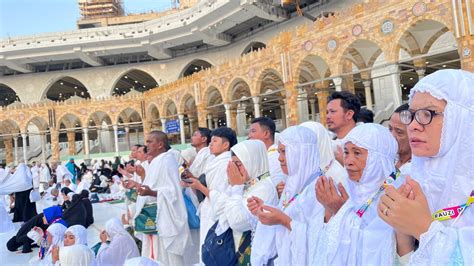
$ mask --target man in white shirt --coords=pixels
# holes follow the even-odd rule
[[[333,140],[333,149],[337,160],[342,164],[343,149],[342,147],[344,138],[356,125],[361,106],[360,101],[353,93],[346,91],[338,91],[331,94],[328,98],[326,124],[328,130],[335,134],[335,138]]]
[[[252,119],[248,135],[248,139],[261,140],[265,145],[267,149],[268,158],[269,162],[269,168],[271,179],[275,186],[283,184],[286,180],[286,175],[282,171],[280,164],[278,160],[279,155],[277,145],[274,141],[276,126],[274,122],[271,118],[265,117],[260,117]]]

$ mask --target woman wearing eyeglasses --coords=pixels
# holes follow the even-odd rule
[[[401,196],[392,186],[387,188],[378,205],[378,215],[395,229],[400,236],[404,234],[405,238],[397,238],[397,241],[411,244],[413,250],[413,238],[419,239],[419,246],[409,258],[409,264],[424,265],[438,264],[443,265],[449,264],[474,265],[474,192],[474,154],[472,150],[474,142],[474,74],[460,70],[441,70],[422,79],[412,90],[410,96],[410,109],[400,113],[401,122],[406,124],[412,153],[412,179],[408,178],[403,188],[412,190],[407,198]]]

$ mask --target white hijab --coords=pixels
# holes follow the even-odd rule
[[[64,234],[67,229],[63,224],[59,223],[54,223],[47,228],[47,232],[49,232],[52,236],[52,242],[48,251],[48,253],[51,251],[54,246],[62,246],[62,243],[64,238]]]
[[[68,228],[65,233],[70,233],[75,236],[75,245],[81,244],[87,246],[87,231],[85,227],[81,225],[75,225]]]
[[[336,184],[339,183],[346,185],[347,179],[347,173],[343,166],[336,160],[332,147],[332,142],[329,131],[321,124],[317,122],[311,121],[307,121],[299,125],[305,127],[306,127],[312,130],[316,134],[320,156],[320,167],[326,176],[333,178]]]
[[[33,187],[31,171],[28,168],[24,163],[20,163],[16,168],[14,173],[6,176],[0,185],[0,195],[4,195],[16,192],[19,192],[27,190]]]
[[[320,175],[320,159],[316,136],[311,130],[305,127],[297,126],[293,126],[284,130],[280,135],[280,143],[285,146],[286,162],[288,169],[288,176],[280,202],[280,207],[284,202],[289,200],[297,194],[301,193],[305,187]]]
[[[362,204],[378,190],[383,182],[391,173],[395,171],[394,161],[398,147],[398,145],[396,141],[390,133],[388,129],[378,124],[372,123],[367,123],[360,125],[351,130],[344,140],[344,145],[349,142],[368,151],[368,156],[366,162],[366,164],[359,182],[348,180],[349,190],[349,195],[354,204]]]
[[[71,245],[73,246],[64,247],[60,248],[59,253],[59,261],[61,266],[87,266],[94,265],[94,255],[91,250],[87,247],[83,245]]]
[[[241,161],[250,177],[248,178],[256,178],[268,172],[269,170],[269,166],[267,152],[265,145],[262,141],[258,140],[246,140],[239,143],[232,147],[231,150]]]
[[[412,175],[422,186],[429,203],[431,211],[434,212],[440,209],[464,204],[474,187],[474,154],[471,149],[474,145],[474,74],[460,70],[441,70],[423,78],[410,92],[410,104],[416,92],[428,92],[435,98],[445,100],[447,104],[444,111],[444,115],[440,148],[438,154],[433,157],[424,157],[412,156]],[[455,227],[474,226],[474,219],[461,219],[455,223]],[[453,220],[443,223],[451,224]]]
[[[130,235],[124,228],[120,221],[116,218],[112,218],[108,220],[105,225],[105,230],[112,240],[117,236],[119,235],[130,236]]]
[[[460,205],[465,203],[474,187],[474,154],[472,150],[474,143],[473,133],[474,129],[474,74],[461,70],[441,70],[423,78],[410,92],[410,104],[415,94],[419,92],[427,92],[437,99],[441,99],[447,102],[444,112],[439,154],[432,157],[424,157],[412,156],[412,176],[419,182],[428,201],[432,213],[441,209]],[[454,219],[431,224],[438,227],[429,231],[424,241],[422,236],[419,249],[411,258],[411,263],[443,263],[451,257],[455,246],[459,246],[466,265],[474,263],[474,258],[472,248],[474,244],[474,206],[470,205],[454,225]],[[436,251],[424,249],[425,243],[435,242],[434,247],[439,242],[445,242]],[[441,238],[429,233],[436,230],[446,231],[440,234]]]

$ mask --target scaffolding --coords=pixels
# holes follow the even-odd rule
[[[78,2],[81,13],[82,19],[88,19],[101,18],[122,16],[124,15],[123,0],[79,0]]]

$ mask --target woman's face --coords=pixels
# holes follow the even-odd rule
[[[347,142],[344,147],[344,157],[343,159],[344,163],[344,167],[345,167],[349,177],[352,181],[359,182],[362,176],[364,168],[365,168],[368,155],[368,151],[365,149],[357,146],[350,142]]]
[[[72,233],[68,232],[66,232],[64,238],[64,246],[71,246],[75,244],[75,237]]]
[[[287,164],[286,161],[286,156],[285,145],[284,145],[280,143],[278,146],[279,155],[278,160],[279,160],[282,171],[285,175],[289,175],[288,170]]]
[[[423,157],[431,157],[438,154],[440,147],[441,135],[443,124],[443,115],[434,115],[430,124],[424,126],[420,124],[414,119],[407,127],[409,141],[412,153],[416,156]],[[437,112],[444,112],[446,101],[437,99],[432,96],[428,93],[417,92],[415,93],[409,109],[412,112],[422,109],[427,109]]]

